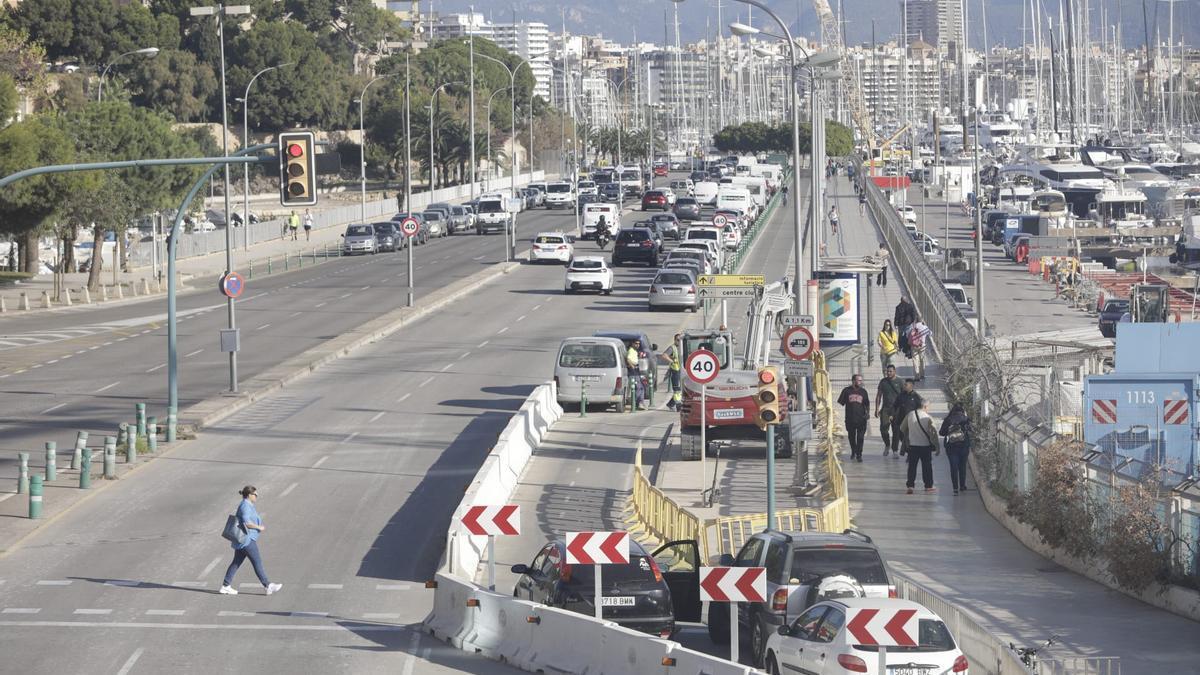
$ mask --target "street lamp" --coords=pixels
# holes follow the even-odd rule
[[[225,47],[223,24],[225,15],[242,15],[251,13],[251,7],[246,5],[227,6],[223,5],[190,7],[190,16],[215,16],[220,50],[222,134],[223,156],[229,157],[228,140],[229,132],[228,128]],[[226,255],[226,273],[233,271],[232,252],[232,237],[230,224],[230,172],[228,162],[224,167],[224,208]],[[229,368],[230,392],[237,393],[237,351],[229,351]],[[228,326],[231,331],[236,329],[234,306],[234,298],[226,297]]]
[[[487,140],[487,147],[486,154],[489,164],[488,171],[486,175],[484,189],[485,191],[490,188],[490,180],[494,171],[494,163],[491,152],[491,128],[490,121],[491,103],[494,96],[507,90],[507,88],[501,87],[492,92],[487,99],[486,108],[487,111],[485,119],[487,120],[486,128]]]
[[[430,172],[429,199],[432,203],[433,197],[433,191],[435,188],[435,150],[434,146],[435,118],[434,114],[438,95],[442,89],[449,86],[462,84],[461,82],[455,81],[444,83],[435,88],[431,96],[430,103],[428,107],[430,112],[429,122],[430,132]]]
[[[110,68],[123,57],[131,55],[142,55],[151,58],[155,57],[160,51],[158,47],[150,47],[129,51],[121,54],[116,57],[106,65],[99,79],[97,99],[98,102],[102,100],[102,96],[104,80]]]
[[[249,80],[242,99],[234,99],[241,102],[243,107],[243,133],[242,148],[248,147],[248,104],[250,91],[252,86],[259,76],[274,70],[293,65],[293,61],[275,66],[268,67],[259,71]],[[244,235],[244,250],[248,252],[249,229],[250,225],[248,205],[249,195],[249,165],[244,165],[243,221]]]
[[[529,67],[531,74],[532,69],[528,62],[523,60],[515,67],[510,67],[501,60],[479,53],[478,56],[496,63],[503,67],[508,73],[510,77],[511,103],[510,115],[511,127],[511,141],[513,148],[511,163],[511,187],[514,198],[516,194],[516,187],[515,183],[518,164],[517,165],[515,146],[516,141],[515,114],[515,75],[518,69],[523,65]]]
[[[361,189],[360,220],[366,223],[366,179],[365,170],[366,166],[365,147],[366,143],[365,128],[365,96],[368,89],[375,82],[386,78],[397,76],[401,73],[391,73],[375,76],[365,85],[359,97],[354,102],[358,104],[360,111],[360,173]]]

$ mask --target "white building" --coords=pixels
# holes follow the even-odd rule
[[[550,57],[550,37],[548,25],[538,22],[521,22],[514,24],[495,24],[491,26],[492,34],[491,38],[497,45],[527,61],[535,79],[534,94],[546,100],[550,99],[552,78],[553,74]]]

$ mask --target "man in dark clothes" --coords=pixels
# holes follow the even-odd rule
[[[875,415],[879,420],[881,436],[884,444],[883,453],[885,457],[890,450],[895,456],[898,452],[900,447],[900,437],[891,433],[893,425],[895,401],[903,391],[903,383],[896,375],[895,366],[889,365],[886,371],[886,376],[880,380],[877,389],[875,408]]]
[[[868,392],[862,386],[863,377],[856,373],[852,378],[852,384],[842,390],[837,402],[845,407],[845,425],[848,433],[851,450],[851,459],[862,462],[863,444],[867,425],[870,415]]]
[[[902,444],[903,440],[901,436],[901,425],[906,416],[910,413],[921,408],[924,403],[923,399],[914,389],[914,380],[905,378],[902,392],[897,397],[893,405],[892,432],[895,441]]]
[[[903,296],[894,310],[893,325],[899,333],[900,341],[900,349],[908,358],[912,357],[907,335],[908,331],[908,327],[916,321],[917,313],[915,307],[908,298]]]

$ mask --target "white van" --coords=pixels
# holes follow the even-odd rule
[[[575,196],[571,184],[566,182],[552,182],[547,184],[547,191],[545,197],[545,205],[546,209],[573,209],[575,205]]]
[[[488,232],[505,232],[511,228],[512,217],[507,209],[505,200],[496,195],[484,195],[479,199],[476,223],[476,233],[482,235]]]
[[[721,185],[718,191],[715,205],[718,210],[728,208],[737,209],[749,215],[753,218],[756,213],[757,207],[749,191],[746,187],[738,185]]]
[[[583,206],[582,219],[582,238],[594,238],[596,233],[596,226],[600,218],[604,217],[610,231],[615,234],[620,228],[620,209],[618,204],[612,203],[588,203]]]
[[[563,340],[557,353],[554,374],[559,404],[579,404],[586,398],[588,405],[606,408],[611,405],[619,413],[624,412],[627,402],[627,391],[628,375],[625,365],[625,345],[620,339],[609,337],[573,337]]]
[[[694,184],[693,192],[693,196],[701,206],[711,206],[716,204],[719,187],[718,183],[709,181],[702,181]]]

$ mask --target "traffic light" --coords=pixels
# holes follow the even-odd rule
[[[780,417],[780,404],[778,394],[779,381],[780,381],[778,368],[773,366],[765,366],[758,369],[757,390],[754,399],[757,406],[755,421],[759,428],[765,430],[768,425],[778,424]]]
[[[279,148],[281,175],[281,205],[286,206],[308,206],[317,204],[315,160],[315,140],[312,132],[286,132],[279,135]]]

